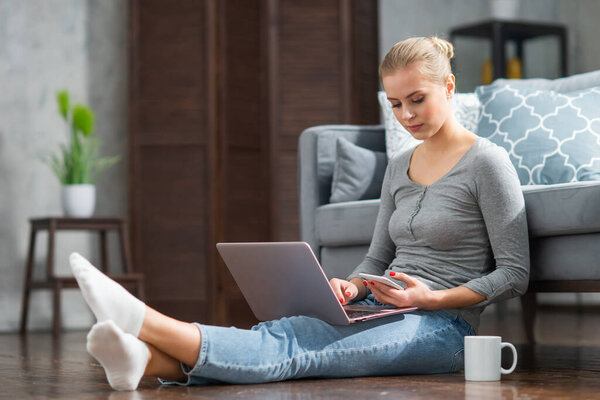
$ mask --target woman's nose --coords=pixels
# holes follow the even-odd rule
[[[408,121],[414,117],[414,113],[407,107],[402,110],[402,114],[401,116],[404,121]]]

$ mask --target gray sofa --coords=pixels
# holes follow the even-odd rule
[[[600,292],[600,192],[600,181],[590,181],[563,184],[522,186],[527,212],[531,253],[531,274],[529,292],[523,299],[525,328],[528,339],[533,342],[533,323],[535,315],[535,292]],[[383,126],[331,125],[310,127],[302,133],[299,140],[299,188],[301,239],[308,242],[319,259],[328,277],[345,277],[360,263],[367,252],[374,229],[380,200],[351,201],[329,204],[333,173],[336,157],[336,139],[340,136],[361,147],[377,151],[385,151],[385,132]]]

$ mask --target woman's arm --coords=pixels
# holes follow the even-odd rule
[[[530,266],[528,232],[524,199],[517,174],[505,150],[500,146],[482,156],[476,172],[476,193],[477,199],[487,231],[489,240],[495,263],[495,268],[488,274],[465,283],[464,286],[487,297],[481,305],[485,305],[521,295],[526,292],[529,281],[529,270]]]
[[[432,290],[426,285],[420,281],[405,274],[391,272],[390,276],[395,279],[406,282],[406,290],[399,290],[378,282],[368,282],[368,286],[376,299],[381,303],[394,305],[398,307],[417,307],[424,310],[433,310],[464,307],[470,306],[486,300],[485,296],[475,292],[463,286],[456,287],[451,289],[437,290]]]

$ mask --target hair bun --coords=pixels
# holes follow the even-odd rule
[[[452,44],[448,41],[444,39],[440,38],[436,36],[433,36],[429,38],[433,45],[437,48],[440,53],[444,55],[449,59],[451,59],[454,55],[454,48]]]

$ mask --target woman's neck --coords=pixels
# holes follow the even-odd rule
[[[442,154],[453,148],[461,147],[465,144],[471,145],[476,138],[476,135],[472,133],[458,123],[452,115],[435,135],[425,140],[421,145],[423,152],[427,154]]]

